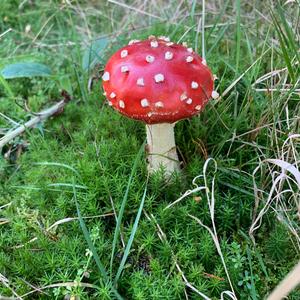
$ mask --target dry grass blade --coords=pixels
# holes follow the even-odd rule
[[[293,141],[300,138],[300,134],[291,134],[284,142],[281,149],[277,155],[281,158],[273,159],[266,159],[260,162],[253,172],[253,180],[255,195],[255,206],[253,216],[253,220],[249,232],[251,238],[255,243],[254,233],[261,225],[263,216],[267,213],[267,211],[271,208],[276,215],[278,220],[286,226],[296,241],[298,246],[298,250],[300,250],[300,227],[298,226],[295,218],[299,217],[300,202],[299,200],[300,186],[299,157],[299,151],[296,144]],[[259,189],[256,180],[256,175],[259,171],[263,177],[271,179],[266,181],[270,186],[267,198],[265,200],[260,192],[263,188]],[[256,213],[261,202],[263,202],[263,206],[256,217]],[[276,171],[271,165],[281,167],[281,172]],[[262,171],[264,166],[267,166],[267,174]]]
[[[115,4],[130,10],[132,10],[145,15],[158,19],[163,21],[165,19],[161,17],[150,13],[142,10],[135,7],[130,6],[124,3],[119,2],[114,0],[108,0],[109,3]]]
[[[204,299],[207,300],[211,300],[210,298],[203,293],[201,292],[192,285],[187,279],[178,263],[175,255],[173,251],[172,249],[172,258],[178,271],[180,274],[186,286],[188,287]],[[156,227],[157,227],[157,233],[161,241],[164,242],[168,243],[168,241],[166,237],[166,235],[163,231],[153,214],[148,215],[148,213],[144,211],[144,213],[147,219],[154,222]],[[187,295],[186,292],[185,295]]]
[[[293,174],[300,188],[300,173],[298,169],[296,167],[289,163],[279,159],[267,159],[266,162],[269,162],[274,164],[282,168],[282,172],[284,172],[284,173],[288,171]]]
[[[33,294],[42,290],[54,288],[61,287],[83,287],[95,289],[99,289],[99,287],[93,284],[86,283],[80,282],[67,282],[63,283],[58,283],[45,286],[38,288],[40,289],[35,289],[27,293],[22,295],[20,299],[21,299],[28,296]]]
[[[230,84],[222,94],[217,100],[218,100],[223,97],[227,95],[240,80],[256,65],[264,56],[266,54],[270,51],[270,48],[269,48],[263,52],[260,57],[257,58],[242,74]]]
[[[11,206],[13,202],[12,201],[8,203],[1,206],[0,205],[0,210],[7,207]]]
[[[12,31],[12,28],[10,28],[8,29],[2,33],[0,35],[0,39],[4,36],[11,31]]]
[[[222,251],[220,245],[217,233],[214,219],[215,201],[214,190],[215,176],[213,176],[212,180],[211,189],[208,185],[207,174],[208,164],[212,161],[214,165],[214,173],[216,173],[217,169],[217,165],[216,161],[210,158],[210,159],[206,160],[206,161],[203,168],[203,176],[206,194],[208,204],[211,218],[212,228],[212,229],[205,225],[201,220],[194,216],[189,214],[188,215],[209,232],[213,240],[218,253],[220,257],[231,289],[231,291],[226,291],[226,294],[231,296],[232,299],[237,299],[234,290],[232,282],[226,265]]]
[[[10,222],[9,219],[4,218],[0,218],[0,225],[2,225],[6,224]]]
[[[300,284],[300,275],[299,277],[300,271],[300,263],[298,263],[296,267],[290,272],[268,297],[267,300],[278,300],[283,299],[294,289]]]
[[[57,221],[47,228],[45,229],[45,233],[47,233],[51,231],[51,230],[59,225],[73,221],[78,220],[79,220],[79,217],[68,217],[70,218],[65,218]],[[103,218],[102,217],[114,216],[114,213],[107,213],[105,214],[91,216],[81,217],[84,219]],[[14,247],[15,249],[22,248],[26,245],[38,240],[38,237],[35,237],[23,244],[18,245]]]
[[[10,286],[9,284],[9,280],[3,275],[0,272],[0,283],[2,283],[5,287],[9,289],[16,298],[14,299],[17,299],[22,300],[23,298],[16,293]]]

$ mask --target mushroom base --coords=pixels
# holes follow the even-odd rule
[[[148,161],[148,170],[150,174],[162,168],[164,169],[166,175],[171,175],[175,171],[179,171],[180,169],[178,156],[176,150],[174,131],[175,124],[163,123],[159,123],[161,124],[146,125],[148,153],[147,157]]]

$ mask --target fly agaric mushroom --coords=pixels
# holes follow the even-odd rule
[[[174,125],[179,120],[192,117],[201,111],[211,97],[218,98],[218,93],[213,90],[214,82],[213,76],[205,61],[190,48],[170,42],[168,38],[150,36],[148,40],[141,41],[133,40],[126,46],[117,51],[107,62],[102,78],[104,91],[110,105],[122,114],[130,118],[142,121],[146,124],[148,151],[148,169],[151,173],[157,170],[162,166],[168,175],[179,168],[179,162],[176,150],[174,131]]]

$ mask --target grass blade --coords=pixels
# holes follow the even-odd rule
[[[239,72],[240,56],[241,38],[241,7],[240,0],[236,0],[236,68],[235,66],[237,74]]]
[[[110,275],[112,279],[112,267],[118,238],[120,233],[120,228],[124,212],[125,206],[127,202],[129,191],[133,178],[137,168],[138,162],[140,159],[144,151],[144,147],[145,143],[143,143],[136,157],[128,182],[127,186],[126,191],[123,198],[118,216],[116,227],[114,234],[114,238],[113,240],[111,257],[110,264]]]
[[[101,262],[95,247],[91,239],[87,228],[80,211],[76,193],[75,185],[73,185],[73,192],[74,196],[73,198],[75,202],[76,206],[77,213],[82,231],[83,231],[84,236],[89,248],[91,251],[93,255],[93,257],[100,272],[105,282],[110,283],[110,281],[107,273],[102,262]],[[119,294],[115,288],[111,287],[112,290],[118,300],[123,300],[123,299],[120,294]]]
[[[271,12],[271,16],[276,30],[278,35],[279,42],[281,47],[283,58],[285,62],[290,76],[292,81],[295,82],[295,74],[292,66],[287,47],[287,43],[288,44],[285,36],[280,26],[280,25],[273,12]]]
[[[123,270],[127,259],[133,242],[138,226],[138,225],[141,215],[143,209],[146,196],[147,192],[147,183],[146,185],[141,202],[137,213],[133,227],[131,232],[130,237],[126,246],[121,262],[114,280],[114,285],[117,284],[118,281]]]
[[[39,163],[34,163],[34,165],[45,166],[52,166],[63,167],[72,171],[77,175],[80,176],[80,175],[76,169],[68,165],[63,163],[51,162],[37,162]]]
[[[10,87],[8,83],[5,79],[1,74],[0,72],[0,83],[3,87],[8,97],[13,99],[15,98],[11,88]]]

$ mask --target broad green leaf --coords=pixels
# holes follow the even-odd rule
[[[40,63],[28,62],[18,62],[20,63],[16,63],[5,66],[0,72],[1,75],[6,79],[18,78],[25,77],[46,76],[50,76],[51,75],[51,71],[49,67],[45,65]]]
[[[86,49],[83,55],[82,64],[82,66],[83,70],[87,71],[94,67],[96,64],[102,61],[102,57],[104,50],[108,44],[109,40],[105,37],[92,41],[91,45]]]

